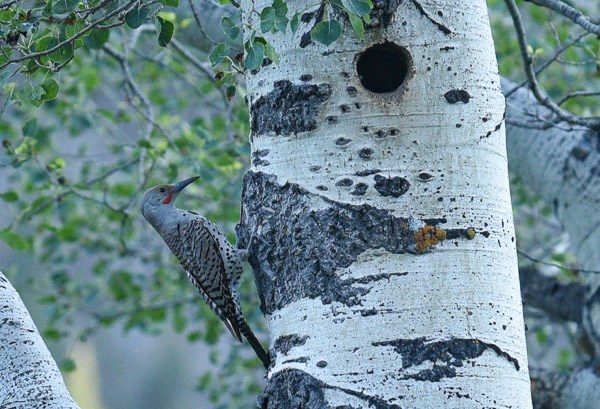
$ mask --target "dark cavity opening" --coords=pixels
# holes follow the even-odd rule
[[[393,43],[387,42],[369,47],[359,55],[357,63],[357,73],[364,88],[375,93],[385,93],[392,92],[399,88],[405,80],[409,71],[410,65],[410,56],[407,50]]]

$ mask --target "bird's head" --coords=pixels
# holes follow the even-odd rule
[[[174,185],[169,184],[159,185],[147,190],[142,197],[141,210],[144,217],[149,220],[150,216],[172,207],[174,206],[174,202],[179,193],[187,186],[199,178],[198,175],[184,180]]]

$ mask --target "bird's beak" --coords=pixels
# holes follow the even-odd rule
[[[199,176],[196,176],[189,178],[182,181],[178,183],[174,186],[173,193],[177,194],[190,184],[199,179]]]

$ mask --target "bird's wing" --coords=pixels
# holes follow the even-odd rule
[[[199,291],[211,309],[216,313],[236,339],[242,341],[238,322],[240,314],[236,300],[233,295],[225,261],[221,253],[221,245],[213,233],[207,227],[204,220],[200,218],[194,218],[178,226],[178,231],[181,244],[181,250],[176,252],[177,257],[187,273],[192,283]]]

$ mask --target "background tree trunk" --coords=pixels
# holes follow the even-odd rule
[[[531,404],[504,141],[504,108],[485,2],[432,1],[378,2],[364,43],[348,32],[328,47],[313,42],[307,32],[328,13],[301,1],[288,5],[304,15],[298,33],[274,34],[268,38],[280,55],[280,62],[246,75],[250,107],[253,165],[244,182],[243,215],[239,233],[242,245],[254,236],[251,259],[272,337],[271,351],[274,362],[266,389],[259,403],[264,408],[378,407],[383,408],[461,407],[530,408]],[[269,1],[243,2],[245,23],[258,27],[257,14]],[[401,85],[385,93],[390,82],[400,78]],[[357,66],[367,58],[366,70],[357,74]]]
[[[523,87],[510,95],[507,101],[507,112],[509,137],[507,143],[511,169],[516,174],[547,203],[551,204],[556,215],[569,235],[572,249],[583,269],[599,271],[600,255],[597,244],[600,239],[600,214],[597,207],[600,202],[600,186],[598,182],[600,157],[598,146],[598,132],[586,128],[565,123],[549,126],[546,120],[551,115],[549,110],[538,103],[530,91]],[[561,383],[559,389],[552,381],[553,391],[552,399],[555,405],[563,409],[591,409],[597,407],[600,380],[596,371],[586,366],[574,369],[567,382]],[[599,275],[595,273],[582,274],[586,281],[587,295],[579,307],[583,310],[579,324],[583,325],[585,341],[593,346],[591,353],[595,355],[600,349],[600,310]],[[543,390],[548,382],[542,371],[540,378],[534,377],[534,391],[540,386]],[[504,79],[502,85],[506,94],[518,85]],[[597,355],[592,357],[597,361]]]
[[[50,408],[62,409],[79,408],[72,398],[67,390],[60,372],[17,292],[4,275],[0,271],[0,407],[4,409],[31,408]]]

